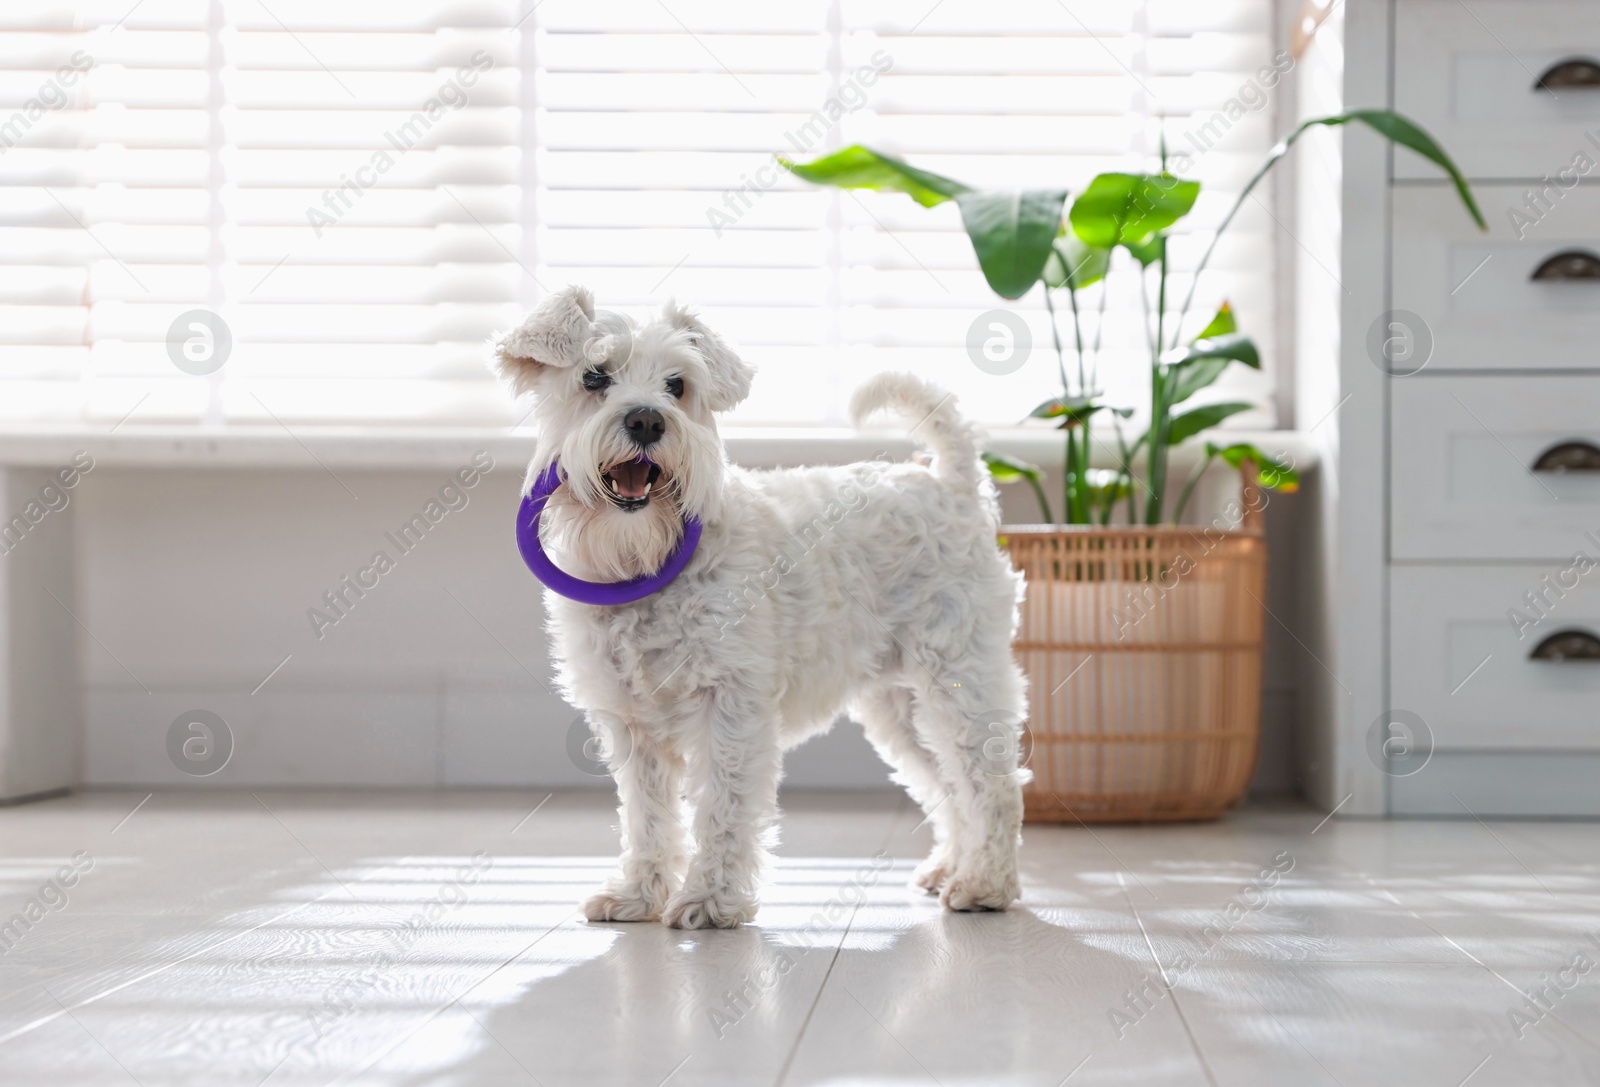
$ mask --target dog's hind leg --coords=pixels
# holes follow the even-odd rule
[[[704,715],[682,726],[692,731],[694,748],[689,754],[690,794],[695,805],[694,832],[696,851],[689,864],[682,889],[673,896],[661,917],[665,924],[681,929],[732,928],[755,918],[758,883],[777,812],[777,788],[781,773],[777,710],[739,684],[725,681],[723,686],[704,693]]]
[[[603,889],[584,902],[583,912],[590,921],[645,921],[658,919],[675,889],[685,858],[685,836],[679,797],[683,772],[682,759],[659,744],[642,738],[640,729],[629,728],[632,750],[620,752],[612,769],[618,788],[623,838],[620,876],[609,880]]]
[[[941,902],[952,910],[1000,910],[1021,896],[1017,854],[1023,810],[1021,787],[1028,772],[1018,768],[1019,735],[1026,708],[1023,680],[1008,652],[996,656],[981,678],[947,686],[922,677],[908,676],[918,687],[913,719],[920,740],[935,756],[942,779],[951,784],[951,839],[956,849],[956,867],[943,886]]]
[[[866,737],[881,757],[893,770],[892,778],[903,787],[924,812],[933,829],[934,845],[929,857],[914,872],[912,884],[930,894],[936,894],[955,868],[956,854],[951,832],[951,789],[941,778],[938,764],[928,749],[919,741],[914,725],[912,692],[904,686],[884,684],[873,688],[859,697],[851,708],[864,727]]]

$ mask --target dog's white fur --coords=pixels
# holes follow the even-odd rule
[[[609,581],[655,572],[677,543],[685,514],[705,524],[699,548],[685,571],[664,590],[631,604],[595,607],[545,593],[561,689],[592,721],[620,721],[627,737],[613,748],[623,836],[621,872],[583,906],[590,921],[661,921],[679,928],[733,927],[754,917],[761,868],[775,829],[782,752],[823,731],[847,707],[934,826],[935,848],[914,881],[953,910],[1003,909],[1020,896],[1017,861],[1025,771],[1016,766],[1016,736],[1026,712],[1024,680],[1010,653],[1023,583],[996,546],[997,507],[972,427],[957,414],[950,396],[911,374],[879,374],[856,391],[851,412],[858,422],[880,408],[901,412],[934,455],[931,461],[751,472],[727,464],[713,415],[745,398],[754,372],[730,347],[688,312],[669,304],[658,318],[640,325],[595,307],[588,290],[571,288],[549,298],[496,345],[498,368],[518,392],[533,392],[538,444],[528,484],[558,456],[566,481],[546,510],[543,535],[552,557],[578,577]],[[602,472],[640,453],[623,427],[624,414],[641,406],[661,412],[666,432],[646,453],[664,471],[645,509],[625,511],[608,499]],[[584,389],[583,374],[599,367],[613,380],[602,392]],[[685,382],[681,400],[666,389],[675,375]]]

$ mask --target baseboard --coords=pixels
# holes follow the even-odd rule
[[[87,693],[87,734],[84,784],[95,787],[202,789],[302,787],[373,788],[526,787],[531,788],[613,787],[609,775],[587,773],[572,756],[572,732],[589,735],[578,712],[526,679],[487,682],[444,676],[399,683],[280,684],[251,695],[242,689],[152,687],[151,692],[129,687],[91,687]],[[828,733],[816,737],[785,755],[785,782],[797,788],[889,788],[888,771],[855,723],[842,717]],[[184,772],[169,751],[168,732],[179,715],[201,707],[226,723],[231,752],[221,768],[205,776]]]
[[[68,796],[73,790],[69,787],[61,787],[13,797],[0,797],[0,807],[7,807],[33,803]]]

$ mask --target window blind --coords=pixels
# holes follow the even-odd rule
[[[1065,3],[1000,0],[979,5],[943,4],[918,25],[895,4],[862,5],[854,52],[882,49],[895,63],[873,90],[868,108],[846,115],[841,143],[867,143],[973,185],[990,188],[1067,188],[1075,195],[1099,172],[1157,170],[1163,133],[1177,173],[1203,182],[1192,217],[1176,230],[1169,249],[1176,270],[1192,268],[1238,192],[1273,142],[1269,91],[1231,123],[1212,122],[1271,59],[1270,12],[1265,3]],[[1039,287],[1013,304],[999,299],[983,280],[953,204],[926,210],[893,195],[847,194],[837,201],[842,233],[845,385],[879,369],[913,369],[957,389],[968,411],[989,422],[1014,422],[1060,386],[1048,317]],[[1197,298],[1189,329],[1195,333],[1225,297],[1232,301],[1243,325],[1263,346],[1273,343],[1271,218],[1265,207],[1251,206],[1231,225]],[[1111,402],[1141,408],[1148,401],[1147,321],[1138,291],[1123,277],[1107,298],[1097,381]],[[1011,375],[978,372],[965,347],[969,325],[990,309],[1012,309],[1027,319],[1033,347],[1026,363]],[[1223,399],[1270,397],[1270,381],[1237,368],[1205,394]],[[1057,291],[1058,323],[1071,373],[1075,367],[1068,297]],[[1189,283],[1183,274],[1168,282],[1167,302],[1174,311]],[[1080,293],[1083,307],[1098,308],[1100,285]],[[1125,269],[1132,259],[1120,252],[1113,267]],[[1096,321],[1086,313],[1090,348]]]
[[[979,186],[1081,188],[1097,171],[1154,169],[1161,134],[1205,186],[1190,227],[1173,242],[1175,264],[1189,267],[1271,139],[1274,90],[1257,86],[1272,54],[1268,0],[930,3],[811,0],[769,6],[686,0],[582,4],[572,0],[411,0],[381,5],[330,5],[298,0],[147,0],[132,9],[26,2],[0,11],[0,276],[0,417],[144,422],[505,424],[516,416],[484,368],[485,340],[549,290],[584,282],[604,306],[639,312],[675,295],[740,344],[762,372],[735,421],[751,425],[840,424],[851,388],[878,368],[910,368],[951,385],[973,413],[995,425],[1015,421],[1052,388],[1056,366],[1039,292],[1007,304],[986,287],[953,208],[921,209],[902,196],[813,190],[776,168],[773,153],[805,157],[862,141]],[[1226,295],[1262,346],[1272,345],[1272,211],[1252,204],[1230,229],[1196,305],[1209,311]],[[1142,400],[1141,303],[1135,291],[1107,298],[1101,382],[1117,402]],[[965,351],[968,326],[997,307],[1023,314],[1035,344],[1025,366],[1004,378],[979,371]],[[1269,372],[1229,376],[1216,392],[1270,398]],[[44,102],[40,90],[87,60],[86,70]],[[196,310],[218,314],[223,329],[189,319]],[[37,99],[37,120],[8,128]]]
[[[517,316],[522,174],[519,50],[514,3],[414,0],[376,5],[334,5],[303,0],[146,0],[99,23],[79,5],[22,4],[6,9],[4,112],[20,109],[75,54],[92,62],[67,104],[48,112],[0,156],[3,209],[5,414],[138,422],[316,422],[489,421],[506,412],[483,367],[485,337]]]

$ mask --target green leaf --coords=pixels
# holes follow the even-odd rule
[[[1064,190],[1026,190],[1022,191],[969,191],[956,194],[964,225],[988,283],[995,292],[1008,299],[1019,298],[1038,282],[1061,226],[1062,207],[1068,193]]]
[[[983,461],[988,467],[991,476],[997,483],[1011,483],[1027,479],[1036,481],[1040,478],[1041,470],[1037,465],[1001,454],[985,451],[981,455]]]
[[[1386,110],[1356,110],[1342,114],[1307,120],[1271,150],[1266,160],[1240,196],[1240,202],[1274,163],[1283,156],[1298,138],[1313,126],[1341,126],[1354,121],[1364,124],[1385,137],[1425,157],[1443,169],[1451,179],[1462,202],[1480,230],[1487,231],[1487,224],[1472,194],[1467,181],[1455,164],[1435,140],[1419,126],[1401,114]]]
[[[1259,370],[1261,365],[1258,349],[1247,336],[1235,332],[1207,339],[1198,339],[1186,346],[1170,350],[1162,360],[1172,374],[1174,383],[1170,395],[1170,404],[1180,403],[1215,381],[1230,362],[1237,361]]]
[[[798,177],[814,183],[844,188],[905,193],[927,208],[954,198],[958,202],[965,227],[989,285],[1003,297],[1015,299],[1027,292],[1038,280],[1060,229],[1065,190],[1032,190],[1019,192],[977,191],[956,180],[914,167],[899,159],[857,144],[804,164],[780,157],[778,161]]]
[[[1168,445],[1176,445],[1201,432],[1217,425],[1230,416],[1253,409],[1255,404],[1239,402],[1226,402],[1205,405],[1173,417],[1168,427]]]
[[[1047,287],[1080,290],[1104,278],[1109,268],[1111,250],[1088,246],[1072,231],[1063,231],[1053,242],[1051,254],[1047,260],[1043,277]]]
[[[1221,374],[1233,360],[1219,355],[1193,359],[1178,368],[1169,396],[1171,404],[1175,405],[1183,402],[1199,391],[1214,383]]]
[[[865,189],[884,192],[900,192],[909,195],[924,207],[932,207],[972,190],[964,184],[947,177],[913,167],[901,160],[860,145],[854,145],[802,164],[778,155],[778,162],[798,177],[816,184],[848,189]]]
[[[1398,113],[1382,110],[1356,110],[1349,113],[1307,120],[1271,149],[1261,165],[1245,185],[1213,234],[1211,240],[1192,274],[1189,289],[1179,313],[1179,324],[1186,315],[1203,272],[1223,235],[1255,187],[1303,134],[1315,126],[1340,126],[1355,120],[1365,124],[1386,137],[1413,150],[1441,166],[1451,178],[1464,205],[1481,230],[1487,230],[1487,225],[1466,181],[1454,163],[1432,138],[1417,125]]]
[[[1224,301],[1210,323],[1196,336],[1194,340],[1210,339],[1237,332],[1237,325],[1234,314],[1229,303]]]
[[[1156,175],[1116,173],[1098,175],[1073,203],[1069,217],[1076,234],[1089,245],[1101,248],[1138,245],[1178,221],[1191,210],[1200,189],[1199,182],[1181,180],[1167,173]]]
[[[1281,465],[1251,443],[1236,443],[1223,447],[1207,442],[1207,454],[1219,457],[1236,469],[1240,469],[1245,460],[1252,460],[1256,463],[1259,484],[1268,489],[1288,493],[1297,492],[1300,479],[1298,472],[1291,468]]]
[[[1124,243],[1124,247],[1140,264],[1142,268],[1147,268],[1153,263],[1163,257],[1165,251],[1164,244],[1167,236],[1159,233],[1140,243]]]
[[[1052,524],[1054,519],[1042,486],[1042,471],[1037,465],[1001,454],[985,450],[980,456],[987,467],[993,480],[1000,484],[1010,483],[1022,480],[1028,483],[1040,505],[1044,524]]]
[[[1185,346],[1172,349],[1162,356],[1161,362],[1169,366],[1178,366],[1196,359],[1219,357],[1241,362],[1253,368],[1260,369],[1259,352],[1251,339],[1242,333],[1230,333],[1225,335],[1209,338],[1200,338]]]
[[[1180,403],[1214,382],[1232,361],[1240,361],[1255,368],[1260,369],[1259,354],[1251,341],[1244,337],[1236,335],[1237,325],[1231,306],[1225,300],[1211,321],[1186,349],[1169,354],[1166,360],[1175,372],[1169,400],[1173,405]]]
[[[1061,429],[1075,426],[1107,407],[1092,397],[1059,397],[1045,400],[1029,413],[1029,418],[1062,419]],[[1112,409],[1126,416],[1127,409]]]
[[[1481,230],[1486,231],[1487,225],[1465,178],[1450,157],[1426,131],[1399,113],[1385,110],[1357,110],[1344,115],[1348,119],[1360,121],[1390,139],[1434,162],[1449,175],[1461,200]]]

